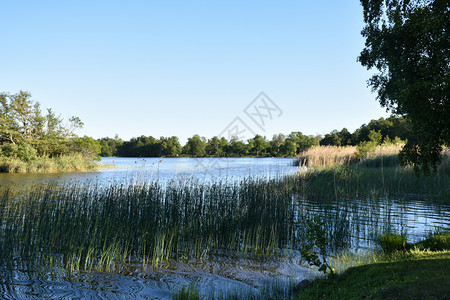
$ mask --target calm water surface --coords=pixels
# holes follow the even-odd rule
[[[183,262],[171,261],[164,269],[150,268],[143,270],[141,265],[128,265],[124,274],[92,273],[78,273],[75,279],[66,280],[49,276],[40,280],[29,279],[25,273],[17,272],[15,279],[7,285],[0,285],[0,292],[5,298],[20,299],[62,298],[67,299],[80,298],[129,299],[169,299],[173,291],[190,284],[199,288],[205,296],[218,295],[232,291],[249,292],[256,295],[269,285],[285,286],[317,274],[309,269],[299,266],[299,254],[294,252],[290,259],[268,259],[264,260],[232,259],[225,257],[214,257],[202,262]],[[292,165],[294,159],[276,158],[226,158],[222,159],[206,158],[103,158],[102,163],[106,167],[95,172],[87,173],[55,174],[0,174],[0,185],[11,184],[25,186],[53,181],[63,181],[86,182],[104,185],[123,183],[157,181],[163,184],[171,180],[180,180],[191,179],[208,182],[216,180],[233,181],[252,176],[271,178],[295,173],[298,169]],[[426,234],[436,228],[450,228],[450,204],[440,204],[411,195],[400,199],[382,199],[370,200],[352,199],[347,201],[333,202],[310,201],[306,199],[295,199],[298,203],[298,221],[302,220],[313,214],[322,215],[326,221],[327,231],[340,239],[333,242],[338,246],[353,249],[371,249],[375,235],[385,230],[406,231],[411,242],[423,239]]]
[[[11,183],[22,185],[52,181],[71,181],[84,182],[88,181],[103,184],[138,182],[158,181],[161,183],[171,180],[190,179],[192,178],[204,181],[219,180],[238,180],[249,176],[268,177],[275,177],[295,173],[298,168],[293,166],[294,159],[290,158],[176,158],[122,158],[104,157],[100,163],[104,166],[95,172],[79,173],[37,174],[8,174],[0,173],[0,185]]]

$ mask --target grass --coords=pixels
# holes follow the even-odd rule
[[[383,250],[381,254],[371,256],[371,260],[363,262],[363,265],[350,268],[340,274],[317,279],[297,296],[296,299],[359,299],[363,298],[374,299],[447,299],[450,295],[450,256],[450,232],[436,232],[423,241],[406,247],[406,239],[404,234],[384,233],[379,240]],[[404,248],[409,248],[408,252]]]
[[[297,295],[296,299],[359,299],[363,298],[374,299],[447,299],[450,295],[450,256],[450,231],[436,232],[423,241],[407,247],[411,250],[405,251],[405,234],[386,233],[381,236],[379,241],[383,251],[382,254],[374,255],[369,263],[365,261],[362,266],[352,267],[338,275],[319,278]]]
[[[384,232],[378,236],[376,240],[377,243],[385,255],[390,255],[396,252],[406,252],[408,248],[407,241],[406,233],[400,233]]]
[[[404,258],[393,261],[383,262],[354,267],[337,276],[317,279],[306,289],[299,294],[295,299],[360,299],[364,298],[371,299],[446,299],[450,294],[450,276],[448,272],[450,269],[450,251],[443,252],[426,252],[411,254],[408,258]]]
[[[39,157],[28,162],[16,158],[4,157],[0,157],[0,172],[9,173],[49,173],[72,172],[83,172],[95,170],[99,167],[98,164],[88,159],[80,154],[72,154],[70,155],[65,155],[51,158],[45,157]]]

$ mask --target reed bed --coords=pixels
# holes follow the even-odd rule
[[[404,145],[404,143],[398,143],[394,144],[385,144],[379,145],[374,148],[374,151],[363,156],[359,153],[356,146],[347,146],[343,147],[337,146],[314,146],[307,150],[300,153],[295,163],[296,165],[319,169],[328,168],[344,165],[351,165],[357,163],[364,167],[390,167],[399,166],[399,162],[397,157]]]
[[[450,198],[450,160],[446,159],[438,169],[436,176],[423,176],[417,177],[412,168],[396,167],[374,168],[370,167],[366,168],[359,165],[344,166],[340,166],[333,168],[319,169],[315,169],[299,174],[304,184],[303,189],[303,195],[306,199],[330,201],[330,199],[347,201],[357,199],[372,199],[389,198],[393,197],[397,199],[408,198],[423,198],[448,202]]]
[[[300,153],[297,159],[297,165],[301,166],[321,168],[326,167],[333,167],[339,165],[347,165],[352,163],[356,161],[356,147],[352,146],[343,147],[335,146],[313,146],[307,150]]]
[[[144,265],[163,266],[169,259],[202,259],[211,254],[231,255],[276,255],[280,248],[291,248],[298,243],[298,236],[294,235],[295,204],[292,199],[298,185],[293,177],[280,180],[246,180],[236,184],[215,183],[207,184],[190,181],[176,182],[163,186],[153,183],[145,185],[112,185],[107,187],[71,185],[35,186],[19,197],[11,188],[1,189],[0,202],[0,218],[2,226],[0,230],[0,268],[12,270],[26,270],[30,272],[47,272],[56,268],[61,268],[70,273],[76,270],[95,270],[109,272],[120,272],[124,262],[139,262]]]
[[[80,154],[72,154],[70,155],[64,155],[52,158],[44,157],[39,157],[27,162],[16,158],[6,157],[0,157],[0,172],[7,173],[48,173],[71,172],[82,172],[91,171],[97,169],[100,165]]]

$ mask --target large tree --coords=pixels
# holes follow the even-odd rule
[[[361,34],[366,38],[365,47],[358,58],[362,65],[370,69],[375,68],[380,72],[370,77],[369,84],[377,93],[380,104],[397,115],[404,116],[410,120],[414,131],[415,138],[409,140],[401,153],[401,159],[404,164],[413,164],[416,170],[428,174],[440,164],[442,147],[450,145],[450,106],[448,97],[450,93],[449,87],[450,77],[449,73],[450,57],[449,41],[450,0],[361,0],[364,11],[364,18],[365,26]]]
[[[37,155],[42,156],[51,157],[69,153],[76,143],[74,131],[84,125],[78,117],[71,117],[67,125],[63,124],[63,119],[55,114],[51,109],[47,109],[47,114],[43,115],[41,109],[40,103],[33,100],[31,94],[25,91],[20,91],[16,94],[0,93],[0,150],[5,150],[3,154],[15,152],[10,150],[20,146],[27,148],[31,148],[37,151]]]

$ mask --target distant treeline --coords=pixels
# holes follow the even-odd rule
[[[258,135],[244,142],[235,138],[229,139],[215,137],[208,139],[195,134],[183,147],[177,137],[161,137],[157,139],[151,136],[142,136],[133,138],[129,141],[124,141],[117,136],[113,138],[104,138],[97,140],[100,144],[101,156],[142,157],[172,157],[181,156],[204,157],[208,156],[215,157],[240,157],[244,156],[267,157],[293,157],[315,145],[333,145],[338,146],[357,145],[370,139],[370,131],[380,133],[383,140],[398,138],[404,140],[413,138],[409,123],[406,119],[392,116],[386,119],[382,118],[370,121],[351,133],[345,127],[340,131],[334,130],[323,137],[319,135],[305,135],[300,132],[292,132],[287,135],[275,134],[270,141],[265,137]]]

